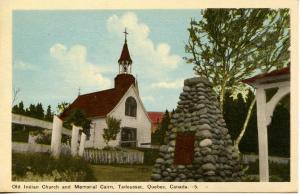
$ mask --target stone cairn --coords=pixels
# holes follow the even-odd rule
[[[238,152],[233,148],[231,138],[222,115],[219,109],[218,101],[210,83],[206,79],[197,77],[184,80],[183,92],[180,95],[178,104],[174,114],[171,117],[171,121],[167,131],[165,141],[166,145],[160,146],[159,152],[159,156],[152,170],[151,180],[155,181],[195,181],[199,182],[206,181],[216,182],[235,181],[241,181],[242,174],[241,165]],[[174,160],[176,149],[176,137],[178,133],[187,133],[185,132],[194,134],[193,162],[184,165],[178,164],[174,164]]]

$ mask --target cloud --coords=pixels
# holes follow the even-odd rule
[[[107,78],[103,76],[103,73],[111,71],[110,68],[104,67],[100,68],[100,67],[92,63],[87,60],[87,50],[85,46],[81,45],[74,45],[69,48],[62,44],[56,42],[50,49],[50,55],[55,61],[54,65],[56,69],[56,71],[60,73],[63,80],[68,84],[72,84],[73,87],[87,87],[92,88],[94,87],[103,89],[111,86],[111,81]]]
[[[20,60],[17,60],[14,64],[14,68],[17,70],[34,70],[34,66],[33,65]]]
[[[154,83],[151,84],[151,88],[160,89],[174,89],[181,88],[183,85],[183,79],[178,79],[180,80],[168,81],[162,81]]]
[[[152,96],[142,96],[142,100],[145,101],[154,102],[155,100],[156,99]]]
[[[109,32],[120,39],[124,39],[124,35],[120,32],[123,32],[125,27],[129,33],[128,40],[129,49],[133,59],[134,64],[136,64],[135,68],[140,72],[145,72],[145,76],[159,76],[159,73],[168,71],[176,69],[181,60],[181,57],[177,55],[171,53],[171,47],[166,43],[160,43],[156,44],[151,40],[149,36],[150,32],[150,28],[145,24],[139,21],[137,15],[131,12],[129,12],[124,14],[120,17],[116,15],[113,15],[107,19],[107,28]],[[152,73],[155,72],[155,74]]]

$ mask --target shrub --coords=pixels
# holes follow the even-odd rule
[[[48,134],[43,134],[39,135],[35,142],[39,144],[41,144],[50,145],[51,143],[51,134],[47,133]]]
[[[38,127],[28,126],[12,123],[12,141],[15,142],[28,142],[29,132],[36,134],[40,133],[39,132],[39,131],[43,131],[43,128]]]
[[[119,147],[116,147],[106,146],[102,149],[104,150],[111,151],[121,151],[123,150]]]
[[[144,153],[144,164],[149,165],[154,165],[156,160],[159,156],[159,149],[147,148],[137,148],[137,150],[145,152]]]
[[[74,158],[70,156],[62,156],[58,159],[54,159],[47,153],[34,153],[30,154],[30,153],[25,154],[17,153],[12,153],[12,170],[13,178],[18,179],[21,177],[27,179],[30,177],[36,178],[36,176],[42,177],[48,176],[52,177],[50,180],[54,179],[54,181],[94,181],[95,179],[92,172],[91,168],[87,162],[80,158]]]
[[[116,140],[116,138],[121,129],[120,128],[121,120],[119,119],[113,118],[115,117],[110,117],[108,116],[105,121],[106,121],[107,128],[102,129],[104,130],[103,136],[102,134],[104,140],[106,144],[107,147],[110,140]]]

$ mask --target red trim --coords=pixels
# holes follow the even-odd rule
[[[255,76],[254,77],[243,80],[242,81],[242,82],[247,83],[253,83],[259,80],[266,78],[274,77],[283,75],[287,75],[290,74],[290,67],[287,67],[279,70],[275,70],[271,72],[267,73],[260,74]]]

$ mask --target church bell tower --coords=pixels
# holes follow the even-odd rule
[[[125,27],[124,35],[125,33],[125,39],[121,55],[118,61],[119,67],[119,72],[117,76],[115,78],[115,88],[123,89],[126,88],[126,89],[131,85],[133,84],[136,88],[138,91],[137,82],[135,78],[132,74],[132,59],[131,59],[127,44],[127,36],[128,34]]]
[[[125,36],[125,39],[123,47],[121,54],[121,55],[118,61],[119,67],[119,74],[131,74],[132,63],[132,59],[131,59],[127,44],[127,38],[128,32],[127,34],[126,27],[124,32]]]

